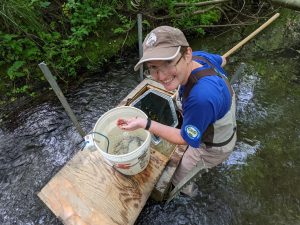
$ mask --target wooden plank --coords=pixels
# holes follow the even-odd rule
[[[166,199],[171,183],[171,180],[176,170],[187,147],[186,145],[177,145],[174,151],[171,155],[171,157],[166,166],[160,178],[156,184],[151,194],[151,198],[157,201],[162,201]]]
[[[150,163],[144,171],[134,176],[127,176],[123,175],[105,163],[102,157],[98,151],[92,152],[88,150],[81,151],[76,154],[41,191],[38,195],[43,202],[50,208],[55,215],[61,219],[64,224],[91,224],[96,225],[101,224],[105,225],[116,224],[133,224],[145,204],[162,172],[165,167],[168,160],[165,156],[156,151],[151,148],[151,154]]]
[[[118,105],[119,106],[127,105],[134,100],[135,96],[139,95],[151,88],[158,90],[168,95],[172,96],[173,93],[165,90],[163,86],[159,83],[153,80],[149,79],[146,78],[133,89]]]

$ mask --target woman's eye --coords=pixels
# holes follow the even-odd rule
[[[156,70],[158,68],[155,66],[151,66],[147,68],[150,70]]]

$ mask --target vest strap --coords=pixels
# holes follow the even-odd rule
[[[197,59],[206,62],[211,68],[206,69],[190,75],[186,85],[185,86],[184,92],[182,98],[183,101],[187,98],[194,85],[201,79],[206,76],[211,76],[216,75],[223,79],[225,82],[228,89],[232,98],[233,94],[233,90],[227,78],[216,69],[216,68],[211,62],[204,58],[199,56],[193,56],[193,59]]]
[[[215,70],[210,68],[211,69],[208,69],[202,70],[196,73],[197,74],[192,74],[190,75],[186,85],[185,86],[184,92],[182,97],[183,101],[187,98],[194,85],[198,82],[197,81],[206,76],[211,76],[216,74]]]

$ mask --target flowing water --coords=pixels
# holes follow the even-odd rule
[[[299,123],[300,95],[299,84],[282,81],[272,81],[270,77],[261,77],[250,64],[245,70],[243,77],[235,87],[237,94],[238,140],[234,151],[227,161],[197,179],[197,183],[199,191],[196,197],[192,198],[181,196],[177,197],[169,205],[159,204],[149,200],[139,217],[137,225],[158,224],[205,224],[210,225],[223,224],[258,224],[300,224],[300,165],[299,142],[300,134]],[[288,86],[282,91],[284,85]]]
[[[48,92],[46,97],[36,102],[29,102],[18,108],[13,109],[15,112],[5,110],[2,115],[7,114],[1,122],[0,131],[0,224],[8,225],[15,224],[61,224],[44,204],[36,195],[42,188],[80,148],[81,138],[56,97],[52,92]],[[94,125],[102,114],[117,105],[138,83],[137,75],[132,72],[132,68],[133,62],[120,61],[114,68],[107,73],[97,74],[99,75],[86,78],[79,88],[69,92],[66,96],[70,105],[85,131],[88,132],[92,130]]]
[[[197,179],[199,191],[197,196],[193,198],[179,196],[167,205],[149,200],[137,220],[137,225],[160,224],[211,224],[300,224],[300,162],[299,145],[300,131],[299,126],[300,92],[299,88],[300,42],[298,46],[288,46],[267,52],[257,50],[251,53],[251,46],[233,57],[226,69],[232,74],[242,63],[246,64],[234,86],[237,96],[238,140],[234,151],[227,161]],[[33,102],[29,102],[10,111],[3,110],[0,125],[0,224],[8,225],[15,224],[62,224],[36,195],[42,188],[80,148],[81,139],[56,97],[50,91],[46,97]],[[130,61],[122,61],[107,72],[86,78],[79,88],[70,91],[66,96],[85,131],[90,131],[101,115],[118,104],[138,83],[136,74],[131,71],[137,58],[131,57]]]

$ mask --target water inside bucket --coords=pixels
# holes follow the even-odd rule
[[[107,136],[110,141],[110,146],[108,150],[108,154],[119,155],[121,155],[129,153],[135,150],[141,146],[144,143],[145,139],[144,135],[143,135],[139,132],[126,132],[122,131],[121,132],[119,128],[115,128],[117,129],[113,129]]]

